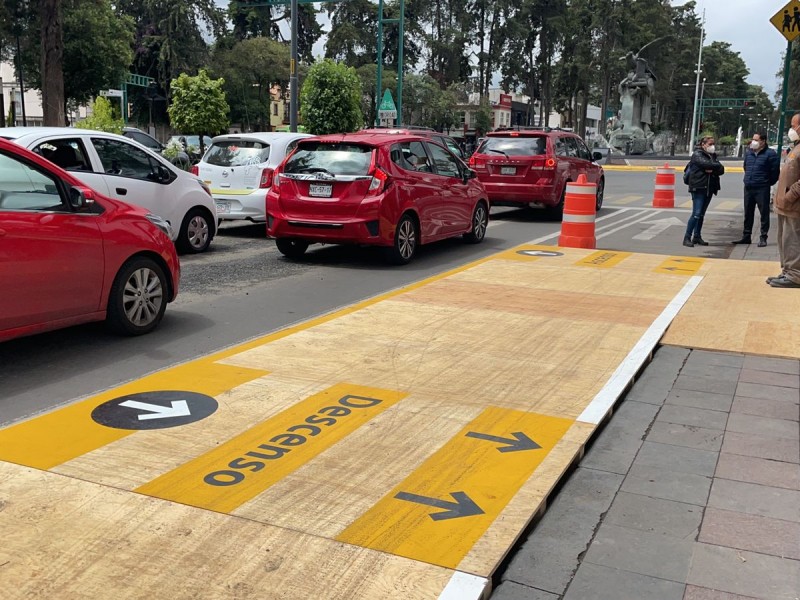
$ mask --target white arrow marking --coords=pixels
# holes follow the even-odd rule
[[[643,223],[652,225],[646,230],[632,237],[633,240],[649,241],[666,230],[671,226],[676,225],[685,225],[681,220],[675,217],[670,217],[646,222]]]
[[[191,414],[186,400],[172,401],[170,407],[130,400],[120,403],[120,406],[147,411],[151,414],[138,414],[138,420],[147,420],[176,417],[187,416]]]

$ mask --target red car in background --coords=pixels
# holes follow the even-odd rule
[[[420,245],[455,236],[463,236],[467,242],[478,243],[484,239],[488,223],[489,205],[486,192],[471,170],[447,148],[425,137],[406,133],[359,132],[303,139],[276,171],[273,185],[267,195],[267,234],[275,238],[279,251],[291,259],[303,256],[310,243],[363,244],[385,247],[390,261],[397,264],[405,264],[411,261]]]
[[[543,208],[554,218],[561,219],[563,213],[566,183],[576,181],[579,175],[585,174],[589,183],[597,184],[596,210],[602,207],[605,181],[603,169],[596,161],[602,159],[602,155],[596,152],[592,154],[580,136],[570,131],[546,128],[492,131],[485,137],[469,160],[469,166],[475,170],[479,179],[485,186],[493,206],[505,206]]]
[[[168,222],[144,209],[104,197],[82,184],[70,174],[41,157],[13,143],[0,139],[0,289],[0,341],[92,321],[106,320],[112,329],[122,334],[137,335],[152,331],[162,319],[167,303],[173,301],[178,291],[180,269]]]

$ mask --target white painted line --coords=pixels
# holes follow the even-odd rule
[[[459,571],[455,571],[447,585],[439,596],[439,600],[480,600],[483,596],[488,586],[488,579]]]
[[[558,231],[548,234],[527,242],[528,244],[537,245],[553,238],[558,238],[561,234],[560,229]],[[635,209],[628,207],[615,210],[611,213],[597,218],[596,222],[604,221],[605,220],[616,217],[621,214]],[[615,222],[605,226],[596,228],[596,232],[601,231],[605,228],[613,227],[624,221],[631,219],[639,218],[640,214],[635,213],[633,214],[622,218]]]
[[[657,211],[650,213],[646,213],[638,218],[627,223],[604,232],[599,235],[596,235],[596,239],[601,239],[607,236],[622,230],[630,226],[649,219],[654,216],[659,214],[663,211]]]
[[[582,422],[594,424],[600,423],[643,365],[664,334],[666,330],[703,279],[703,276],[693,276],[689,280],[651,325],[617,368],[608,381],[579,416],[577,420]]]

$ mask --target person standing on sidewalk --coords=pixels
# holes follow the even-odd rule
[[[689,247],[697,245],[707,246],[709,244],[703,240],[701,234],[705,214],[713,196],[720,190],[720,176],[724,174],[724,168],[718,160],[715,151],[715,139],[711,136],[706,136],[701,139],[690,160],[688,188],[692,198],[692,212],[687,225],[683,245]]]
[[[800,147],[798,143],[800,139],[800,113],[796,113],[792,118],[788,136],[790,141],[793,145],[781,169],[774,202],[774,209],[778,216],[778,234],[777,242],[782,270],[780,276],[767,278],[767,282],[771,287],[792,288],[800,288]]]
[[[763,131],[757,131],[753,136],[744,160],[744,224],[742,237],[733,244],[750,244],[755,214],[755,208],[758,207],[760,218],[760,235],[758,247],[766,247],[770,222],[770,188],[778,181],[780,170],[780,162],[777,153],[767,145],[767,134]]]

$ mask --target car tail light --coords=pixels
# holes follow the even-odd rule
[[[190,171],[192,175],[199,176],[199,169],[198,165],[192,165]]]
[[[377,196],[384,192],[388,184],[389,177],[388,174],[378,167],[375,167],[372,172],[372,179],[368,190],[367,195],[372,196]]]
[[[475,170],[486,170],[486,165],[483,158],[478,158],[474,155],[470,157],[468,164],[469,167]]]
[[[262,171],[259,187],[262,188],[270,188],[273,184],[274,169],[270,168],[264,168]]]
[[[545,168],[555,168],[556,164],[556,163],[555,159],[551,157],[552,158],[547,158],[545,161]]]

